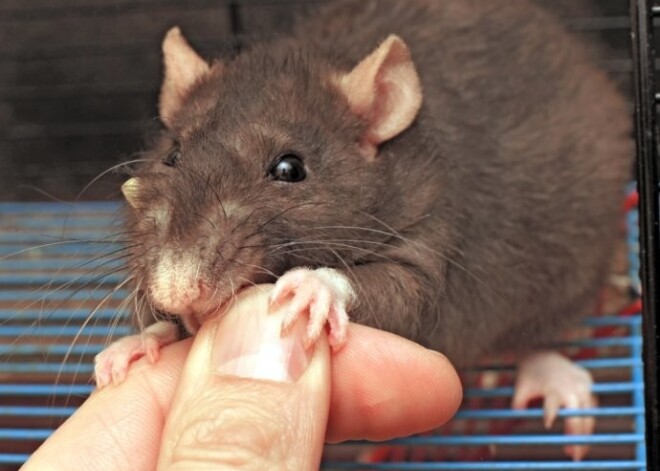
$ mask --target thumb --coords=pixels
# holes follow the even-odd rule
[[[279,335],[284,309],[268,314],[268,296],[273,286],[261,285],[242,292],[226,315],[216,321],[206,322],[198,333],[186,362],[165,427],[159,459],[158,470],[211,470],[318,469],[320,462],[328,415],[330,392],[330,354],[325,334],[309,352],[303,347],[306,319],[300,319],[286,336]]]

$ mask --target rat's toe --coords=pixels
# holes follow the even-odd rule
[[[560,408],[573,409],[585,409],[597,407],[597,401],[591,391],[593,382],[589,372],[556,352],[540,352],[528,357],[519,364],[518,373],[512,407],[519,409],[523,408],[534,398],[543,398],[544,424],[546,428],[551,428],[556,420]],[[566,435],[588,435],[593,433],[595,426],[595,418],[586,416],[567,417],[564,422],[564,427]],[[575,460],[581,460],[586,454],[589,447],[582,445],[567,445],[564,450]]]
[[[329,319],[329,315],[331,307],[331,302],[332,294],[325,286],[319,286],[316,291],[315,295],[311,301],[309,310],[310,314],[310,318],[307,330],[307,339],[306,343],[311,344],[315,342],[321,334],[322,331],[326,323]]]
[[[147,327],[143,333],[122,338],[116,341],[96,356],[95,361],[95,378],[98,388],[102,388],[110,384],[118,384],[124,381],[131,364],[145,355],[150,362],[154,363],[158,360],[161,348],[175,341],[179,337],[176,325],[169,322],[161,321]]]
[[[349,319],[345,308],[342,303],[332,307],[328,318],[328,322],[330,326],[329,341],[330,345],[334,351],[339,350],[345,343],[347,338]]]
[[[562,405],[562,399],[559,394],[554,392],[550,392],[545,395],[543,404],[544,414],[544,425],[546,429],[552,428],[557,417],[559,410]]]
[[[277,281],[269,297],[269,307],[272,308],[283,302],[289,297],[295,294],[297,289],[301,286],[305,279],[313,271],[303,268],[299,268],[288,272],[281,276]]]
[[[102,389],[107,386],[111,383],[112,373],[111,364],[109,364],[102,352],[95,357],[94,376],[96,384],[98,389]]]
[[[103,388],[110,384],[120,384],[125,378],[131,361],[142,356],[141,350],[139,347],[142,343],[138,336],[130,336],[121,339],[108,347],[96,357],[95,377],[98,388]]]
[[[565,433],[568,435],[592,435],[595,429],[596,421],[593,416],[576,416],[565,419]],[[580,409],[595,408],[597,404],[595,396],[589,394],[585,396],[574,395],[572,400],[567,401],[565,406],[568,408]],[[564,448],[564,452],[575,461],[581,461],[587,454],[589,447],[585,445],[569,445]]]
[[[161,346],[159,345],[158,341],[152,338],[150,338],[145,340],[145,355],[150,363],[155,364],[158,360],[160,356],[160,350]]]
[[[115,385],[121,384],[125,379],[128,371],[129,365],[129,361],[122,361],[121,363],[113,364],[112,373],[112,383]]]
[[[279,302],[287,297],[292,297],[282,323],[282,331],[286,332],[300,315],[309,314],[309,320],[305,342],[306,346],[311,346],[321,334],[326,323],[330,326],[329,342],[333,348],[338,348],[345,342],[348,325],[348,317],[346,313],[346,306],[354,299],[354,293],[347,278],[335,269],[324,268],[316,270],[296,269],[286,273],[279,279],[270,298],[271,305]]]
[[[574,461],[580,461],[585,458],[589,450],[589,447],[585,445],[571,445],[564,447],[565,454],[569,456]]]

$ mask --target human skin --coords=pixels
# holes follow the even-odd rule
[[[293,460],[295,464],[318,460],[323,443],[357,439],[380,440],[426,431],[442,424],[451,418],[460,404],[462,392],[457,373],[445,357],[398,336],[356,324],[349,326],[349,341],[341,350],[331,355],[325,337],[311,351],[309,364],[298,379],[268,381],[222,374],[201,360],[230,327],[220,320],[206,323],[196,336],[164,348],[158,361],[153,365],[144,359],[134,364],[126,380],[121,384],[98,391],[38,449],[22,470],[153,470],[158,462],[158,469],[207,469],[199,466],[212,464],[223,469],[254,469],[249,465],[257,460]],[[244,302],[260,306],[267,302],[267,290],[251,290]],[[302,437],[313,444],[305,457],[296,457],[299,448],[286,440],[299,442]],[[270,436],[285,437],[276,441],[262,440],[256,445],[240,442],[246,440],[255,441],[251,430],[259,430],[258,437]],[[238,319],[231,327],[234,338],[250,338],[249,331],[241,336],[241,317],[233,316]],[[199,420],[198,417],[224,417],[230,403],[233,420]],[[305,406],[299,407],[300,401],[283,401],[287,396],[304,398]],[[268,463],[273,469],[289,467],[286,463]],[[190,447],[191,439],[207,442]],[[278,454],[274,447],[288,451]]]

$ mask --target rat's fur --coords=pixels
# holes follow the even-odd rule
[[[617,229],[617,217],[632,154],[631,125],[626,104],[606,75],[596,68],[581,45],[550,14],[524,0],[366,0],[350,0],[331,5],[296,25],[293,36],[248,48],[231,61],[218,66],[192,90],[158,142],[143,158],[155,160],[134,170],[141,183],[138,207],[129,223],[135,239],[131,268],[139,285],[149,298],[154,268],[166,250],[176,271],[194,272],[214,294],[208,312],[244,284],[270,281],[295,266],[335,267],[353,280],[359,303],[350,314],[353,321],[379,327],[422,342],[448,355],[459,367],[486,353],[536,345],[577,316],[587,313],[606,274]],[[424,104],[413,126],[382,146],[372,163],[359,154],[366,124],[351,111],[332,78],[353,68],[390,34],[397,34],[408,44],[423,85]],[[275,158],[290,150],[302,156],[309,173],[301,183],[275,183],[266,177]],[[182,157],[174,169],[162,164],[177,141]]]

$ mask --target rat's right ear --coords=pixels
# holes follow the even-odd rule
[[[164,78],[161,89],[159,107],[161,119],[167,127],[171,127],[173,117],[180,108],[191,88],[212,70],[208,63],[199,56],[186,41],[178,27],[174,27],[168,31],[164,39],[162,47],[164,64]]]
[[[137,209],[139,200],[140,182],[139,178],[133,177],[128,180],[121,186],[121,190],[125,198],[129,204],[132,208]]]

